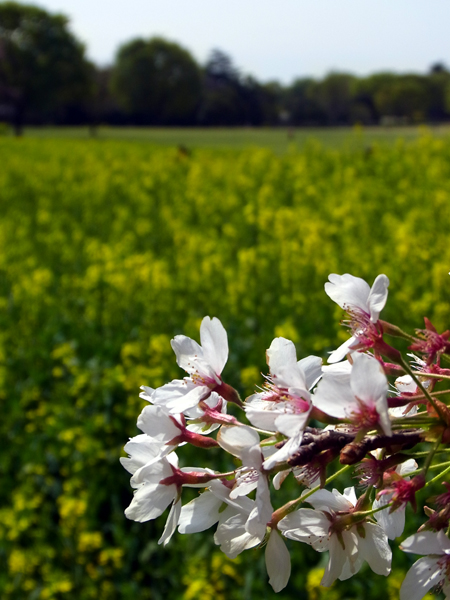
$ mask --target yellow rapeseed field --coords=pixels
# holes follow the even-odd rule
[[[198,339],[198,327],[203,315],[218,316],[228,331],[231,353],[223,378],[248,396],[262,380],[265,350],[276,335],[294,340],[300,358],[312,353],[324,356],[348,335],[338,327],[342,312],[322,291],[329,273],[351,273],[371,281],[381,272],[391,279],[390,294],[383,318],[395,320],[406,329],[420,326],[427,315],[440,331],[450,324],[450,140],[424,136],[414,142],[355,150],[325,149],[311,142],[301,151],[278,156],[265,149],[226,151],[196,149],[190,154],[171,148],[153,148],[144,143],[97,140],[0,140],[0,430],[1,434],[0,489],[0,597],[5,600],[211,598],[273,598],[266,583],[262,552],[256,549],[231,562],[216,551],[209,535],[176,536],[165,550],[156,545],[163,524],[160,520],[142,525],[125,520],[123,511],[130,501],[129,477],[117,461],[128,436],[137,434],[134,419],[145,402],[138,397],[140,384],[156,387],[180,375],[169,342],[179,332]],[[282,598],[308,598],[318,565],[308,546],[297,544],[293,553],[293,576]],[[333,590],[333,597],[360,598],[390,597],[385,578],[362,576]],[[402,555],[397,564],[406,571],[408,557]],[[195,450],[189,458],[195,466]]]

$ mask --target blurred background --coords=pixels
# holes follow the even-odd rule
[[[176,534],[166,549],[157,546],[165,517],[143,524],[129,522],[122,513],[133,497],[128,475],[118,462],[127,439],[139,433],[135,421],[145,402],[138,397],[141,384],[155,387],[182,376],[170,346],[171,337],[182,333],[198,340],[199,323],[205,315],[218,316],[229,333],[230,355],[223,377],[245,397],[264,381],[266,349],[276,335],[294,340],[299,358],[312,354],[324,357],[348,336],[338,324],[343,312],[322,291],[329,273],[351,273],[372,283],[378,273],[386,273],[392,282],[384,317],[412,331],[427,315],[439,331],[448,329],[450,302],[450,143],[449,5],[438,0],[371,3],[365,0],[273,1],[231,0],[221,7],[202,0],[95,2],[51,0],[34,5],[0,1],[0,429],[0,597],[9,600],[143,599],[224,600],[275,598],[265,572],[264,549],[252,549],[231,562],[214,546],[212,531],[188,536]],[[393,574],[385,580],[364,566],[360,574],[327,590],[318,587],[327,559],[304,544],[290,543],[293,571],[289,585],[276,597],[297,600],[398,598],[400,583],[413,558],[395,550]],[[215,448],[206,454],[184,447],[179,451],[182,466],[234,467]],[[273,500],[276,507],[299,494],[298,484],[288,479]],[[408,512],[406,535],[416,531],[421,507],[417,517]],[[357,483],[352,474],[338,488]],[[187,490],[184,502],[196,495]]]
[[[316,4],[284,0],[275,8],[271,0],[259,3],[249,0],[242,7],[233,0],[227,8],[207,7],[205,0],[196,0],[188,8],[176,0],[165,3],[134,0],[125,9],[121,1],[92,5],[85,0],[52,0],[37,6],[1,2],[0,43],[0,119],[10,124],[18,135],[24,125],[89,125],[93,134],[99,125],[121,126],[296,127],[367,125],[393,126],[421,123],[445,123],[450,117],[450,75],[446,65],[446,23],[449,15],[447,4],[435,0],[425,6],[421,1],[376,4],[350,0],[334,3],[324,0]],[[50,9],[65,10],[64,16]]]

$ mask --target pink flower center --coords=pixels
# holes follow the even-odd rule
[[[449,352],[450,348],[450,344],[445,334],[439,334],[435,331],[428,329],[421,330],[415,330],[418,337],[414,343],[410,346],[410,350],[422,352],[428,356],[426,363],[430,364],[434,361],[436,357],[443,353]]]
[[[286,388],[281,388],[276,385],[270,377],[267,377],[268,381],[264,386],[264,401],[279,403],[286,403],[286,412],[294,414],[300,414],[306,412],[310,409],[310,404],[309,400],[297,395],[291,394],[289,392]]]
[[[446,554],[443,554],[439,559],[437,563],[441,569],[441,574],[444,579],[444,575],[447,579],[450,579],[450,556]],[[444,580],[439,583],[444,584]]]
[[[211,389],[212,390],[218,386],[217,382],[214,378],[203,375],[202,375],[197,371],[197,372],[192,374],[190,377],[193,383],[197,386],[205,386]]]
[[[351,413],[351,419],[354,424],[359,428],[369,430],[374,428],[378,425],[379,421],[379,414],[374,404],[367,404],[362,401],[358,399],[359,408]]]
[[[442,484],[447,488],[447,492],[445,492],[442,494],[438,495],[435,499],[435,503],[439,506],[444,508],[447,507],[450,503],[450,484],[446,482]]]
[[[362,346],[367,347],[372,347],[374,343],[380,339],[381,335],[376,324],[371,321],[370,314],[359,308],[354,306],[352,307],[347,307],[346,311],[350,319],[342,323],[351,329],[353,337],[355,337]]]

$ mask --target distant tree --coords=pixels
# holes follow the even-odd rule
[[[293,125],[326,125],[327,117],[319,101],[318,94],[319,83],[311,78],[303,78],[295,80],[286,90],[284,106],[290,122]]]
[[[429,95],[428,119],[432,121],[443,121],[448,119],[450,114],[450,105],[448,105],[447,98],[450,91],[450,72],[444,68],[443,70],[433,71],[428,75],[427,79]]]
[[[442,62],[435,62],[430,68],[428,76],[429,98],[430,99],[428,116],[431,121],[441,121],[448,120],[450,116],[450,72],[446,65]]]
[[[353,86],[353,96],[354,94],[351,118],[352,123],[358,122],[359,123],[368,125],[373,124],[377,124],[379,120],[379,116],[375,107],[374,98],[374,90],[376,86],[371,77],[363,78],[355,78]]]
[[[14,2],[5,2],[0,4],[0,103],[11,108],[11,117],[16,133],[20,135],[26,115],[39,113],[49,115],[55,114],[65,105],[86,101],[92,89],[92,67],[84,57],[84,47],[72,34],[68,29],[68,19],[62,15],[52,15],[37,7],[18,4]]]
[[[430,98],[427,77],[416,75],[409,75],[392,75],[383,82],[374,94],[374,100],[378,113],[385,116],[403,117],[412,122],[419,122],[425,120],[429,112],[430,102]]]
[[[200,106],[198,119],[201,124],[225,126],[246,124],[247,116],[244,87],[242,83],[240,74],[229,56],[220,50],[216,49],[211,52],[204,69],[203,80],[202,102]]]
[[[201,75],[199,67],[189,52],[178,45],[157,37],[149,40],[137,39],[122,46],[118,52],[111,79],[111,90],[119,103],[132,120],[141,124],[193,124],[201,95]]]
[[[285,101],[285,89],[281,84],[276,81],[271,81],[260,85],[260,99],[264,125],[277,125],[280,123],[280,119],[282,115]]]
[[[326,116],[326,121],[328,125],[340,125],[349,123],[351,119],[352,104],[354,97],[354,87],[355,77],[351,75],[343,73],[330,73],[319,83],[316,89],[315,99],[323,112]]]
[[[445,64],[441,62],[435,62],[430,68],[430,74],[435,74],[448,73],[448,70]]]
[[[111,90],[112,67],[105,67],[103,68],[96,68],[94,74],[94,91],[92,99],[89,109],[91,126],[94,127],[102,123],[107,123],[117,125],[126,123],[127,118]]]

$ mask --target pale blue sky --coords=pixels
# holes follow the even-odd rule
[[[219,48],[230,54],[237,66],[263,81],[274,79],[287,83],[297,76],[322,76],[331,70],[346,71],[361,75],[383,70],[425,72],[433,62],[443,61],[450,67],[450,0],[128,0],[30,0],[51,12],[61,12],[70,17],[72,30],[86,44],[88,56],[98,64],[110,64],[119,45],[135,37],[163,36],[179,43],[191,51],[200,62],[204,62],[212,48]]]

